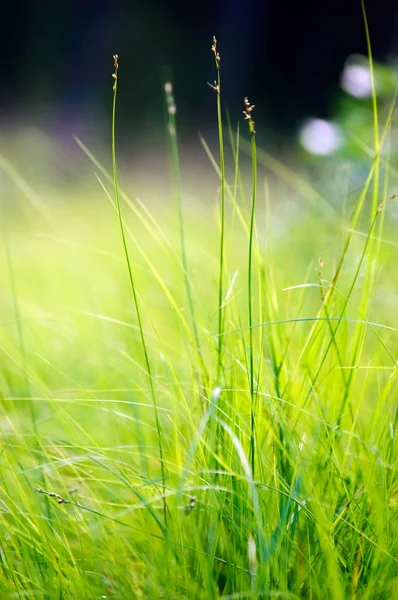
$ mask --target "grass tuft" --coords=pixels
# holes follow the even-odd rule
[[[394,102],[386,112],[373,101],[375,138],[361,192],[333,209],[326,200],[330,181],[322,181],[322,195],[304,178],[257,147],[251,103],[245,98],[244,113],[250,130],[225,124],[221,101],[220,57],[214,37],[213,46],[219,157],[214,156],[208,141],[200,140],[215,174],[214,203],[188,203],[182,189],[175,103],[171,83],[165,86],[174,206],[135,197],[123,189],[116,154],[116,113],[119,64],[114,56],[111,160],[109,171],[79,139],[82,155],[94,170],[92,191],[60,203],[41,197],[6,158],[0,160],[13,204],[3,211],[3,241],[0,340],[0,528],[0,597],[52,600],[170,598],[220,599],[263,598],[354,600],[390,599],[398,596],[398,415],[397,388],[398,325],[396,321],[397,267],[392,180],[389,153]],[[286,185],[301,209],[293,212],[278,189]]]

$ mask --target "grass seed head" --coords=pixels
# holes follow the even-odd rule
[[[247,97],[245,97],[244,100],[244,108],[243,112],[245,120],[247,120],[249,124],[249,127],[250,133],[255,134],[255,123],[252,117],[252,112],[255,107],[255,105],[251,105]]]
[[[114,73],[112,74],[113,80],[114,78],[113,90],[114,94],[116,92],[117,82],[117,73],[119,65],[118,64],[118,56],[116,53],[114,56],[113,54],[114,66]]]
[[[220,55],[218,51],[217,50],[217,40],[215,36],[213,36],[213,42],[211,48],[212,51],[214,55],[215,59],[216,67],[218,71],[220,68]]]

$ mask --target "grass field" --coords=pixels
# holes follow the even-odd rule
[[[171,202],[159,203],[125,194],[122,173],[118,182],[116,153],[109,174],[81,150],[94,184],[91,192],[42,197],[2,158],[3,171],[17,191],[13,203],[3,202],[0,313],[1,448],[0,453],[0,597],[53,599],[226,598],[392,599],[398,595],[397,359],[398,355],[396,200],[386,200],[393,192],[393,172],[379,150],[389,130],[375,136],[375,153],[362,188],[333,207],[298,174],[288,174],[300,214],[267,186],[260,167],[264,158],[252,132],[252,170],[242,184],[237,147],[245,141],[233,135],[232,163],[224,169],[223,152],[228,137],[219,108],[220,157],[213,159],[220,179],[207,201],[186,204],[181,188],[172,90],[166,87],[171,151]]]

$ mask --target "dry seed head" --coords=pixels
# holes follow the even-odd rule
[[[218,51],[217,50],[217,40],[215,36],[213,36],[213,43],[211,47],[211,49],[214,55],[216,64],[216,67],[219,71],[220,67],[220,56]]]
[[[51,491],[47,491],[41,488],[38,488],[35,490],[39,493],[46,495],[55,499],[56,499],[57,503],[60,504],[68,504],[71,502],[70,501],[62,497],[62,496],[55,492]]]
[[[255,107],[255,105],[251,105],[247,97],[244,98],[244,103],[246,111],[250,114],[253,110]]]
[[[220,88],[216,81],[214,81],[214,84],[207,82],[208,84],[216,93],[220,94]]]
[[[255,107],[255,105],[251,105],[247,97],[245,97],[244,100],[244,108],[243,112],[245,120],[249,121],[249,127],[250,133],[255,134],[255,123],[252,117],[252,112]]]
[[[114,72],[112,75],[112,76],[114,80],[113,90],[114,94],[116,92],[117,82],[117,73],[119,65],[118,64],[118,56],[116,53],[114,56],[113,54],[114,66]]]

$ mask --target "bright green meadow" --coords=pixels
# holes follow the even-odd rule
[[[390,119],[375,118],[375,129],[360,187],[330,194],[336,184],[331,175],[315,182],[258,149],[250,104],[239,130],[228,127],[218,89],[211,90],[217,103],[218,148],[203,146],[214,174],[192,200],[185,196],[171,86],[167,86],[170,183],[162,201],[151,198],[151,177],[149,173],[146,197],[136,198],[128,174],[117,165],[117,136],[114,129],[107,163],[103,166],[78,139],[87,175],[83,189],[58,189],[24,176],[23,164],[17,165],[2,152],[0,168],[5,193],[1,199],[0,390],[0,598],[53,600],[270,598],[328,600],[398,598],[398,486],[397,463],[398,285],[397,200],[393,199],[396,174],[388,152],[393,139]],[[117,126],[115,78],[113,125]]]

